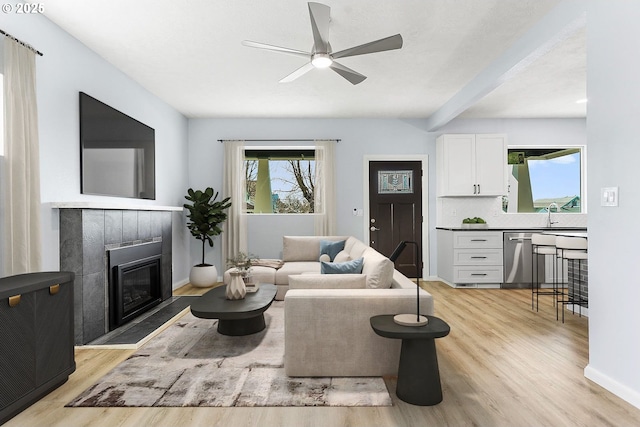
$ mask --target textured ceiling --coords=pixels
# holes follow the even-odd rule
[[[355,87],[331,70],[313,70],[291,83],[277,83],[283,77],[305,64],[305,58],[241,46],[242,39],[307,51],[311,49],[313,41],[306,1],[296,0],[248,1],[233,0],[135,0],[48,0],[45,11],[46,16],[161,99],[189,117],[359,117],[428,118],[501,55],[560,2],[556,0],[374,0],[322,1],[331,7],[330,41],[334,52],[399,33],[404,37],[403,49],[340,59],[342,64],[367,76],[365,81]],[[586,96],[586,60],[584,31],[579,31],[530,64],[526,68],[462,113],[463,117],[582,117],[586,116],[586,106],[574,102]]]

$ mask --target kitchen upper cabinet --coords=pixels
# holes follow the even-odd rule
[[[439,137],[436,142],[437,171],[438,179],[438,196],[500,196],[506,194],[507,183],[506,168],[507,137],[503,134],[444,134]]]

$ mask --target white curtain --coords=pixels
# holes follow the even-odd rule
[[[223,191],[224,197],[231,197],[231,206],[228,210],[228,218],[224,225],[223,234],[223,264],[226,264],[226,260],[234,256],[241,251],[247,253],[248,244],[247,241],[247,218],[244,212],[245,198],[245,180],[244,157],[244,141],[224,141],[224,147],[225,151],[223,185]]]
[[[316,141],[316,151],[315,155],[316,171],[316,184],[314,199],[314,229],[315,235],[324,236],[334,235],[336,231],[336,217],[335,194],[334,171],[334,154],[336,141],[332,140],[327,141]]]
[[[40,179],[38,125],[36,98],[36,85],[35,52],[21,45],[8,37],[4,38],[4,89],[5,101],[4,105],[5,141],[5,175],[2,179],[5,187],[4,213],[5,219],[4,229],[5,243],[5,275],[11,275],[41,270]]]

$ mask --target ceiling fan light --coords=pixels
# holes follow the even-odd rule
[[[324,54],[320,53],[318,54],[314,54],[311,61],[312,65],[316,68],[328,68],[333,62],[333,61],[329,54]]]

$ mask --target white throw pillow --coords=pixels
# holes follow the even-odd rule
[[[322,254],[321,256],[320,254],[319,261],[322,262],[330,262],[331,260],[329,255],[327,254]]]
[[[344,250],[342,250],[335,256],[334,261],[334,262],[339,263],[350,261],[351,261],[351,257],[350,257],[348,252]]]

